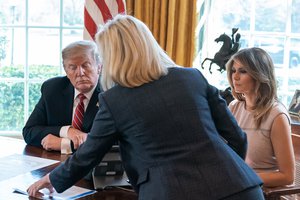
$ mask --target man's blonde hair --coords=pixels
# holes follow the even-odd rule
[[[101,84],[104,90],[110,89],[112,87],[116,84],[129,88],[141,86],[141,85],[158,79],[162,76],[167,74],[167,68],[170,67],[175,66],[175,64],[159,45],[146,25],[139,20],[129,15],[117,15],[103,26],[100,29],[96,35],[96,40],[103,64],[101,76]]]

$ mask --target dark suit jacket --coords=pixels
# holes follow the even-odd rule
[[[239,127],[236,121],[228,109],[226,103],[218,94],[218,90],[207,83],[205,79],[199,71],[195,69],[171,68],[168,75],[150,83],[134,88],[128,88],[117,86],[99,95],[100,108],[86,142],[80,146],[76,153],[62,165],[50,173],[50,181],[58,192],[62,192],[81,178],[95,165],[100,161],[115,141],[119,140],[124,167],[131,183],[139,195],[139,199],[182,200],[206,199],[213,200],[222,198],[262,183],[253,170],[246,165],[243,159],[246,153],[247,145],[246,135]]]
[[[41,89],[41,97],[30,116],[23,130],[23,136],[26,143],[32,145],[41,147],[41,141],[44,137],[50,133],[55,135],[59,137],[59,132],[62,126],[71,125],[72,121],[72,117],[74,96],[74,87],[66,76],[62,77],[56,77],[48,80],[43,83]],[[98,84],[90,100],[84,116],[83,125],[83,132],[89,132],[91,128],[94,118],[99,108],[97,104],[100,88]]]

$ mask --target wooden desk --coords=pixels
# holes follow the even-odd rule
[[[40,148],[35,147],[26,145],[23,140],[13,139],[4,137],[0,137],[0,155],[1,157],[15,153],[33,156],[45,158],[54,160],[63,161],[69,156],[63,155],[57,152],[49,152],[44,150]],[[120,189],[115,188],[115,189],[100,191],[92,195],[85,197],[79,199],[83,200],[85,199],[92,200],[96,199],[99,200],[137,200],[137,195],[133,192],[124,191]],[[292,126],[293,142],[297,164],[297,173],[296,180],[300,175],[300,122],[294,119]],[[0,182],[0,199],[28,199],[28,197],[17,194],[12,193],[11,184],[8,180]],[[264,188],[264,192],[267,199],[280,199],[280,196],[284,195],[291,194],[290,189],[292,188],[283,187],[279,188]],[[50,171],[55,168],[59,164],[55,164],[50,166],[39,169],[26,174],[27,179],[36,179],[40,178]],[[76,185],[84,188],[93,189],[92,183],[84,180],[80,180]],[[299,187],[293,188],[296,189],[296,193],[300,192],[300,179],[299,182]],[[29,199],[35,199],[34,197]]]
[[[4,137],[0,137],[0,157],[7,156],[13,154],[21,154],[50,159],[54,160],[63,161],[69,157],[66,155],[62,155],[58,152],[49,152],[39,148],[27,145],[25,143],[23,140],[15,139]],[[101,200],[137,200],[138,198],[135,192],[127,191],[116,188],[111,189],[99,191],[94,194],[79,199],[84,200],[96,200],[94,199]],[[13,182],[14,178],[11,178],[0,182],[0,199],[28,199],[28,197],[24,195],[16,194],[12,192]],[[56,167],[60,163],[58,163],[24,174],[25,179],[30,179],[37,180]],[[84,188],[93,189],[93,185],[91,181],[81,180],[76,185]],[[29,199],[35,199],[34,197]],[[21,168],[23,166],[18,166]]]

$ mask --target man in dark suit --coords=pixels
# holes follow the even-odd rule
[[[70,44],[62,50],[63,65],[67,76],[52,78],[44,82],[41,88],[41,97],[30,116],[23,130],[23,136],[27,144],[42,147],[47,150],[53,150],[60,151],[64,154],[72,153],[80,145],[86,140],[87,134],[90,130],[95,116],[98,110],[98,106],[97,102],[100,89],[98,81],[101,66],[96,45],[92,42],[86,41],[79,41]],[[85,111],[82,123],[82,127],[78,131],[78,127],[75,128],[71,125],[76,106],[79,104],[78,94],[83,93],[85,97],[83,101]]]

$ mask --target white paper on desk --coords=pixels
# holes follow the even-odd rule
[[[16,176],[22,174],[38,169],[44,167],[54,164],[59,162],[59,161],[48,159],[31,156],[19,154],[13,154],[8,156],[0,157],[0,181],[2,181]]]
[[[41,199],[62,200],[74,200],[97,192],[95,190],[91,190],[75,186],[72,186],[72,187],[68,189],[64,192],[63,193],[59,193],[55,192],[50,194],[49,190],[47,189],[43,189],[39,191],[44,194],[43,198],[39,198]],[[20,195],[28,195],[25,188],[14,188],[14,191],[12,192],[20,193]]]

